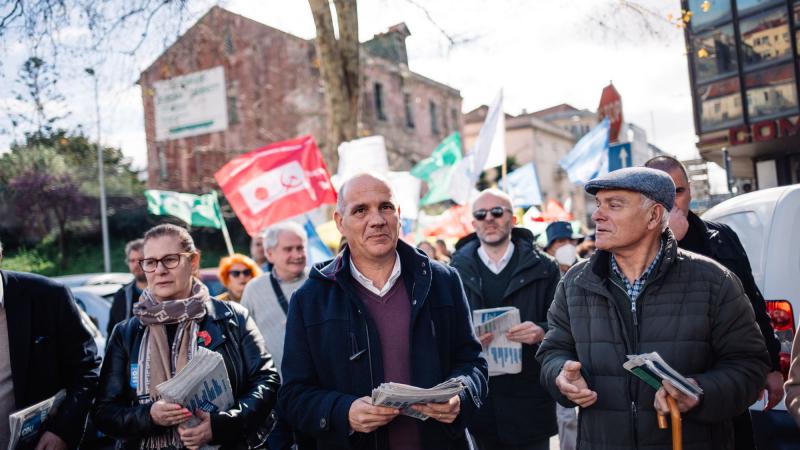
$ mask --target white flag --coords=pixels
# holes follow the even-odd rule
[[[505,139],[505,120],[503,110],[503,90],[501,89],[490,106],[484,124],[479,133],[478,139],[470,153],[475,155],[476,168],[478,168],[482,171],[494,167],[501,166],[504,162],[506,158]]]

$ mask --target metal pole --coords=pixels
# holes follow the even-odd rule
[[[726,174],[727,189],[729,194],[732,194],[733,190],[732,191],[733,185],[733,180],[731,162],[729,154],[727,147],[722,147],[722,155],[723,159],[724,167]]]
[[[110,262],[109,239],[107,216],[107,210],[104,177],[104,168],[103,147],[101,143],[101,120],[99,100],[99,83],[97,75],[93,68],[88,68],[84,70],[94,79],[94,89],[96,112],[97,140],[96,145],[97,149],[98,167],[99,194],[100,198],[100,211],[103,253],[104,272],[108,273],[111,271]]]

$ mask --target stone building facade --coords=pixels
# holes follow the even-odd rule
[[[240,154],[271,143],[307,134],[313,135],[321,147],[326,146],[324,92],[313,40],[305,40],[218,7],[214,7],[141,73],[139,81],[142,90],[148,155],[148,188],[204,193],[217,185],[212,175],[229,160]],[[404,24],[399,24],[363,43],[361,54],[362,80],[362,106],[359,117],[359,134],[363,136],[378,134],[385,136],[391,169],[396,170],[407,169],[431,153],[438,143],[451,132],[461,130],[461,96],[459,91],[409,70],[405,42],[410,33]],[[220,66],[224,68],[228,128],[221,131],[167,140],[156,140],[155,107],[155,82]]]

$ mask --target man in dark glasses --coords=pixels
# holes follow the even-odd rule
[[[547,329],[546,315],[560,277],[558,266],[552,259],[534,247],[532,232],[523,228],[515,228],[516,218],[513,214],[511,198],[505,193],[496,189],[489,189],[480,193],[472,204],[473,224],[476,232],[462,239],[457,245],[452,264],[460,273],[471,308],[476,309],[513,306],[519,309],[522,323],[510,329],[505,336],[508,340],[522,343],[522,372],[515,374],[489,374],[489,398],[468,426],[480,450],[495,449],[549,449],[549,438],[557,432],[555,403],[540,385],[538,379],[539,365],[535,358],[536,350]],[[485,349],[496,336],[487,333],[479,337]]]

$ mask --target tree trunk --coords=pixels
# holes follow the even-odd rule
[[[334,33],[330,0],[309,0],[317,33],[315,41],[321,76],[325,88],[326,108],[326,138],[322,150],[331,171],[336,171],[338,164],[337,150],[340,143],[357,138],[358,110],[360,87],[360,71],[357,10],[356,0],[333,0],[336,12],[339,35],[338,40]]]

